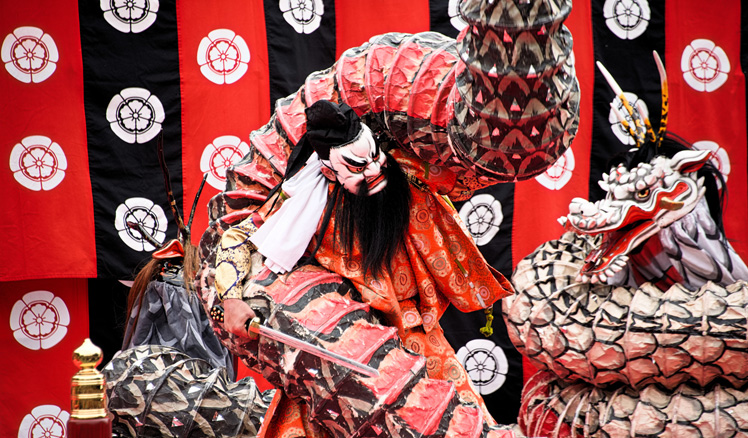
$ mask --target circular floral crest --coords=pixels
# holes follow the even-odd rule
[[[219,85],[235,83],[247,72],[250,59],[250,52],[248,46],[242,37],[227,29],[215,29],[202,39],[198,47],[197,60],[201,73],[210,81]]]
[[[133,87],[124,89],[110,100],[106,112],[106,117],[112,130],[119,138],[128,143],[145,143],[154,138],[161,130],[165,115],[164,109],[159,99],[146,89]]]
[[[10,156],[10,169],[16,181],[26,188],[36,191],[51,190],[60,184],[64,178],[67,167],[67,161],[64,152],[60,146],[47,137],[38,135],[34,135],[25,138],[13,147]]]
[[[236,136],[226,135],[227,136],[216,137],[211,144],[207,145],[202,154],[200,162],[200,172],[208,174],[207,181],[211,186],[219,190],[224,190],[226,181],[226,171],[228,167],[240,160],[245,155],[249,152],[249,145]]]
[[[462,364],[479,393],[485,395],[492,393],[499,389],[505,381],[508,370],[508,361],[503,350],[489,339],[473,339],[467,343],[457,351],[456,355]]]
[[[69,413],[54,405],[41,405],[36,407],[28,414],[22,420],[18,430],[18,438],[63,438],[67,436],[66,426],[69,419]]]
[[[67,306],[61,298],[55,296],[52,292],[39,290],[27,293],[13,305],[10,318],[10,327],[17,342],[30,350],[49,349],[61,341],[67,334],[67,328],[70,323],[70,316]]]
[[[498,232],[503,219],[502,207],[499,201],[495,199],[492,195],[484,193],[476,195],[466,202],[461,208],[459,214],[477,245],[482,246],[490,242]]]
[[[731,67],[729,59],[724,50],[711,41],[706,39],[697,39],[693,41],[684,49],[681,60],[681,68],[685,82],[694,89],[698,91],[707,92],[711,92],[721,87],[727,80]]]
[[[715,142],[706,140],[702,141],[698,141],[693,143],[694,148],[701,150],[707,150],[711,151],[710,161],[722,174],[726,183],[731,170],[730,156],[725,149]]]
[[[115,227],[120,237],[127,246],[137,251],[153,251],[155,248],[147,239],[143,237],[139,231],[128,226],[128,222],[141,225],[146,232],[160,243],[164,243],[167,224],[167,219],[163,210],[160,206],[155,204],[150,199],[139,197],[134,197],[128,199],[117,207],[115,217]]]
[[[39,83],[47,79],[55,72],[57,63],[59,59],[59,53],[53,38],[41,29],[35,27],[25,26],[17,28],[10,34],[6,36],[0,49],[0,56],[6,69],[12,77],[23,83]]]
[[[101,10],[103,11],[105,20],[114,28],[123,33],[139,33],[149,28],[156,20],[159,7],[159,0],[101,0],[100,3]]]
[[[460,0],[449,0],[448,7],[448,15],[450,18],[450,22],[456,30],[460,31],[466,27],[467,23],[460,14],[459,8]]]
[[[603,7],[603,14],[606,20],[607,27],[619,38],[632,40],[643,34],[647,28],[651,17],[651,12],[647,0],[606,0]]]
[[[575,158],[571,148],[568,148],[564,154],[550,167],[543,173],[535,178],[537,182],[550,190],[560,190],[570,181],[575,167]]]
[[[281,11],[286,22],[292,26],[297,33],[302,34],[311,34],[319,28],[324,12],[324,6],[322,0],[280,0],[279,5]]]

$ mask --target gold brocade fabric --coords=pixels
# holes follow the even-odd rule
[[[215,284],[217,297],[221,301],[231,298],[242,299],[244,282],[252,274],[252,253],[257,249],[249,239],[257,230],[256,222],[260,221],[258,214],[252,214],[239,224],[230,228],[224,232],[216,252],[216,267]]]
[[[280,400],[280,404],[274,413],[267,428],[263,428],[266,432],[258,438],[328,438],[329,436],[326,432],[308,420],[309,414],[307,406],[296,401],[283,394]]]

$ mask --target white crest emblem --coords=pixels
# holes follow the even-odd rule
[[[159,7],[159,0],[101,0],[100,3],[101,10],[103,11],[105,20],[114,28],[123,33],[139,33],[149,28],[156,20]]]
[[[146,232],[160,243],[164,243],[167,224],[167,219],[163,210],[160,206],[155,204],[150,199],[139,197],[134,197],[128,199],[117,207],[115,218],[115,227],[124,243],[135,251],[152,251],[156,248],[136,230],[128,226],[128,221],[134,225],[141,225]]]
[[[249,145],[236,136],[227,135],[215,138],[212,143],[206,146],[201,157],[200,164],[201,173],[208,173],[207,181],[211,186],[219,190],[224,190],[226,181],[226,172],[227,168],[238,161],[250,151]]]
[[[47,137],[39,135],[33,135],[25,138],[13,147],[10,156],[10,169],[16,181],[26,188],[36,191],[46,191],[51,190],[60,184],[64,178],[67,167],[67,160],[64,152],[58,144]]]
[[[722,86],[727,80],[731,68],[729,59],[723,49],[718,46],[712,41],[705,39],[695,39],[684,50],[681,59],[681,68],[685,82],[694,89],[698,91],[707,92],[711,92]]]
[[[462,206],[459,213],[469,232],[478,246],[482,246],[490,242],[499,231],[503,218],[501,203],[491,195],[484,193],[475,195]]]
[[[456,355],[462,364],[476,388],[481,395],[486,395],[494,392],[500,388],[506,380],[506,376],[509,367],[507,358],[503,350],[489,339],[473,339],[466,344],[457,351]]]
[[[694,148],[701,150],[707,150],[711,151],[710,161],[722,174],[726,182],[731,171],[730,157],[726,150],[713,141],[703,140],[705,141],[698,141],[693,143]]]
[[[292,26],[297,33],[302,34],[310,34],[319,28],[324,12],[324,6],[322,0],[280,0],[279,7],[287,23]]]
[[[0,56],[7,71],[17,80],[24,83],[39,83],[49,78],[55,71],[59,57],[59,53],[53,38],[41,29],[35,27],[25,26],[16,29],[5,37],[0,50]]]
[[[450,18],[450,22],[456,30],[460,31],[466,27],[467,23],[460,14],[459,8],[460,0],[449,0],[448,7],[448,15]]]
[[[545,187],[550,190],[560,190],[570,181],[575,167],[575,159],[574,154],[571,148],[568,148],[564,154],[558,158],[556,162],[544,172],[536,177],[536,181]]]
[[[250,52],[248,46],[242,37],[227,29],[217,29],[212,31],[205,37],[201,41],[198,48],[197,61],[201,72],[208,80],[219,85],[235,83],[247,72],[250,58]]]
[[[623,40],[632,40],[643,34],[647,28],[651,17],[651,12],[647,0],[606,0],[603,6],[603,13],[607,27],[619,38]]]
[[[164,109],[159,99],[146,89],[133,87],[124,89],[112,98],[106,110],[106,117],[112,130],[119,138],[128,143],[144,143],[154,138],[161,130],[165,115]]]
[[[617,138],[625,145],[635,145],[636,143],[634,139],[620,121],[611,107],[609,114],[608,120],[611,125],[611,129]],[[624,95],[633,108],[634,115],[637,119],[640,118],[639,107],[644,111],[643,118],[648,118],[648,108],[645,102],[639,99],[636,94],[624,91]],[[625,118],[629,125],[633,127],[634,123],[633,119],[626,109],[617,95],[612,101],[610,105],[616,107]]]
[[[54,405],[41,405],[36,407],[28,414],[23,419],[18,430],[18,438],[64,438],[68,435],[66,427],[69,419],[69,413]]]
[[[66,336],[70,322],[70,314],[64,301],[60,298],[55,296],[52,292],[39,290],[27,293],[13,305],[10,318],[10,327],[17,342],[30,350],[38,350],[52,348]]]

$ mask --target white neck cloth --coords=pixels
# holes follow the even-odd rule
[[[282,273],[290,271],[296,264],[308,246],[317,229],[318,224],[327,203],[328,187],[328,181],[321,172],[322,163],[316,152],[310,156],[304,168],[282,185],[282,190],[289,198],[285,200],[279,210],[272,215],[249,239],[266,258],[265,265],[275,273]]]

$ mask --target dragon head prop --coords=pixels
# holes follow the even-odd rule
[[[628,255],[657,233],[691,212],[705,195],[704,178],[697,176],[697,172],[710,158],[711,152],[692,149],[681,144],[678,152],[663,153],[663,141],[667,136],[668,95],[665,69],[656,51],[654,57],[660,74],[662,95],[662,114],[657,134],[641,108],[635,109],[627,100],[622,90],[602,64],[598,63],[599,68],[628,114],[628,119],[611,103],[613,110],[636,143],[636,148],[628,152],[630,164],[615,164],[608,174],[604,174],[598,183],[606,193],[606,198],[594,203],[580,198],[572,199],[568,215],[559,219],[566,229],[585,235],[602,235],[596,248],[589,253],[577,277],[577,282],[605,283],[626,266],[629,260]]]
[[[628,261],[628,254],[651,237],[692,211],[705,192],[703,177],[697,177],[696,173],[710,157],[710,151],[686,150],[677,153],[671,158],[659,155],[649,162],[641,163],[630,169],[623,165],[612,168],[609,174],[604,174],[599,184],[607,193],[606,198],[594,203],[577,197],[571,201],[569,214],[559,220],[568,229],[584,235],[603,235],[599,246],[588,255],[577,279],[580,282],[605,282],[625,267]]]

